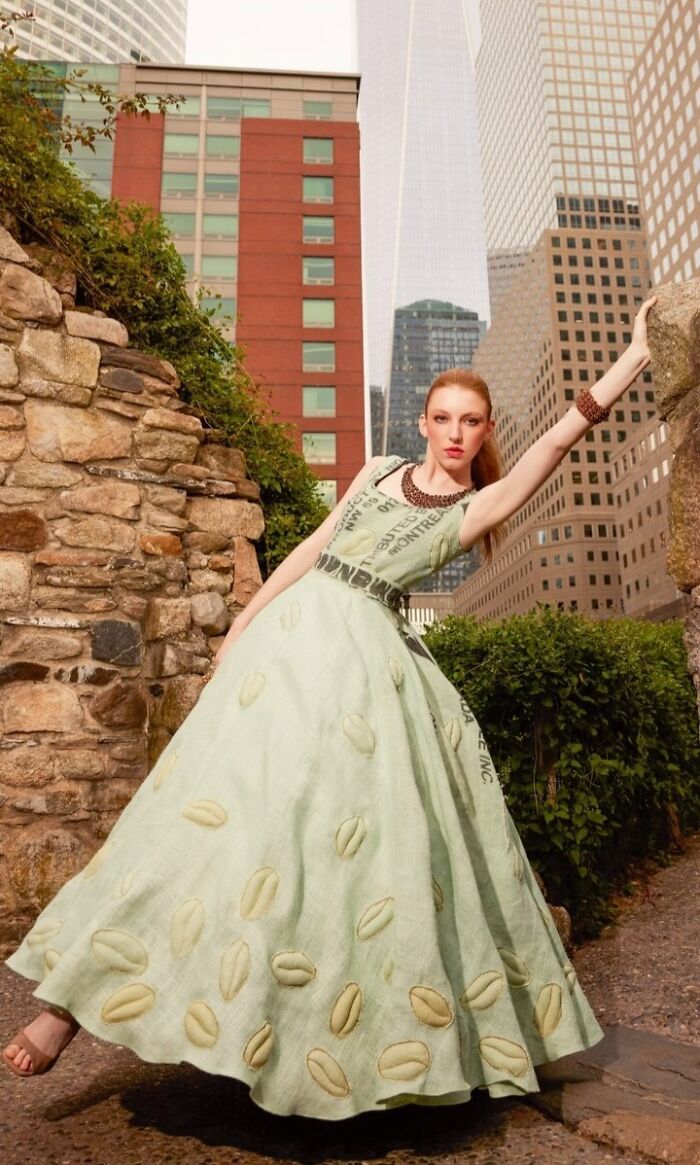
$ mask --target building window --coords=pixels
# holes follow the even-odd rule
[[[314,299],[303,299],[303,326],[313,328],[335,328],[335,301],[331,299]]]
[[[221,279],[236,279],[237,275],[237,258],[234,256],[216,255],[204,255],[202,259],[201,272],[203,276],[215,277]]]
[[[333,479],[317,479],[317,483],[324,503],[331,511],[337,503],[337,481]]]
[[[163,212],[162,216],[165,224],[173,237],[193,237],[195,232],[195,213]]]
[[[332,432],[302,432],[302,449],[305,460],[310,464],[319,464],[336,463],[336,434]]]
[[[332,102],[327,100],[322,101],[314,100],[303,100],[303,119],[331,120],[332,116]]]
[[[232,317],[225,322],[228,324],[232,323],[236,313],[236,299],[232,297],[210,296],[204,296],[199,301],[199,307],[201,311],[207,313],[212,312],[211,318],[215,320],[221,317]]]
[[[242,102],[242,115],[245,117],[270,117],[270,99],[265,99],[251,98],[243,97]]]
[[[165,156],[197,156],[199,147],[199,134],[165,133],[163,151]]]
[[[168,107],[167,115],[170,117],[199,117],[201,104],[199,95],[188,96],[180,104],[178,108],[174,106]]]
[[[206,157],[224,157],[237,159],[240,155],[240,136],[220,135],[206,134]]]
[[[203,214],[203,234],[205,238],[215,238],[236,239],[238,236],[238,215],[210,214]]]
[[[313,177],[303,176],[303,201],[317,203],[332,203],[334,199],[334,180],[330,177]]]
[[[325,244],[334,242],[334,219],[331,217],[303,216],[303,241],[306,243],[321,243]]]
[[[181,253],[180,255],[185,271],[186,276],[192,276],[194,269],[194,255],[191,253]]]
[[[204,180],[204,197],[213,198],[237,197],[239,192],[239,174],[212,173],[205,173]]]
[[[302,257],[302,282],[306,285],[334,285],[334,257]]]
[[[197,184],[197,175],[194,173],[183,173],[163,172],[161,189],[163,197],[185,197],[194,198],[196,194]]]
[[[336,391],[334,387],[318,386],[304,386],[302,390],[303,394],[302,416],[307,417],[334,417],[336,413]]]
[[[305,164],[320,164],[329,165],[333,163],[334,157],[334,144],[332,138],[303,137],[303,160]]]
[[[241,115],[241,99],[236,97],[218,97],[210,96],[207,100],[207,117],[210,119],[239,119]]]
[[[335,343],[331,342],[305,341],[302,345],[302,366],[304,371],[335,372]]]

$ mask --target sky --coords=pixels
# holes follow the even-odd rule
[[[358,71],[354,0],[189,0],[186,64],[197,65],[342,72]]]

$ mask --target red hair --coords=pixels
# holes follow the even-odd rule
[[[423,412],[427,416],[430,397],[436,389],[454,385],[475,391],[482,399],[486,407],[487,421],[491,420],[492,404],[488,387],[481,376],[471,370],[460,368],[454,368],[443,371],[435,378],[427,392]],[[489,433],[471,463],[472,480],[477,489],[500,479],[505,475],[501,454],[493,434]],[[492,560],[494,549],[506,535],[506,523],[499,523],[485,533],[479,543],[485,564]]]

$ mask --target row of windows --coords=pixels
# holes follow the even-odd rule
[[[658,483],[662,476],[668,476],[670,469],[668,459],[663,459],[660,471],[658,466],[653,466],[651,470],[651,480],[652,484]],[[640,491],[649,488],[649,475],[643,474],[640,480],[634,482],[634,487],[633,491],[635,496],[639,495]],[[630,489],[627,487],[624,492],[625,500],[627,502],[631,501]],[[616,504],[618,508],[622,505],[622,500],[621,495],[617,493]]]
[[[656,540],[654,536],[651,536],[649,542],[649,551],[651,555],[656,554]],[[658,535],[660,548],[666,548],[666,533],[662,530]],[[640,561],[646,558],[646,543],[642,542],[639,547],[640,551]],[[636,549],[632,548],[630,552],[630,558],[631,564],[637,564],[637,556]],[[628,564],[628,555],[626,551],[623,555],[623,567],[627,568]]]
[[[331,286],[335,280],[335,260],[314,255],[302,257],[302,282],[308,287],[321,284]],[[205,214],[203,229],[204,239],[238,239],[238,216],[226,216],[222,214]],[[234,280],[238,274],[238,262],[235,255],[202,255],[199,274]],[[191,214],[175,214],[164,212],[163,217],[171,233],[180,238],[192,238],[195,233],[195,216]],[[181,255],[187,275],[195,275],[195,255]],[[333,327],[333,324],[307,324],[306,327]],[[235,219],[235,224],[224,221],[229,219]],[[315,303],[324,303],[318,299]]]
[[[161,192],[163,197],[188,198],[195,198],[197,193],[198,175],[194,172],[182,172],[164,171],[161,180]],[[234,173],[204,173],[204,197],[237,197],[239,193],[239,175]],[[309,203],[332,203],[334,199],[334,179],[329,177],[306,177],[302,178],[302,201]]]
[[[208,96],[206,103],[206,116],[210,119],[238,120],[242,117],[270,117],[270,99],[243,97],[225,97]],[[178,108],[173,107],[169,108],[169,115],[184,117],[199,117],[202,105],[200,95],[190,95],[182,102]]]
[[[607,523],[598,523],[596,527],[598,533],[594,536],[594,525],[590,523],[583,523],[583,533],[585,538],[594,537],[603,538],[616,535],[616,525],[612,524],[610,528]],[[553,527],[549,529],[541,528],[536,531],[536,541],[538,545],[544,545],[548,540],[555,542],[560,541],[560,527]],[[562,530],[563,539],[567,540],[573,538],[573,526],[565,525]]]
[[[206,277],[223,280],[237,280],[237,257],[225,255],[202,255],[198,273]],[[187,277],[195,275],[194,264],[194,254],[181,253],[180,255]]]
[[[553,553],[551,557],[552,565],[557,566],[562,565],[563,557],[566,563],[574,563],[575,559],[573,551],[567,551],[565,557],[560,553]],[[608,562],[610,558],[610,552],[606,549],[602,549],[600,552],[601,561]],[[591,562],[595,561],[596,552],[593,550],[586,550],[586,557],[587,561]],[[540,558],[540,567],[546,567],[549,565],[549,556],[545,555]],[[615,558],[619,558],[619,553],[615,549]],[[530,561],[530,569],[532,569],[532,564]]]
[[[200,134],[194,133],[165,132],[164,138],[163,152],[165,156],[174,156],[195,157],[199,156]],[[332,138],[303,137],[303,164],[314,164],[331,165],[334,159],[334,143]],[[227,157],[236,158],[240,157],[240,135],[205,134],[205,153],[207,157]]]
[[[178,198],[195,198],[197,193],[197,174],[193,172],[166,172],[162,173],[161,192],[163,197]],[[204,197],[237,197],[239,193],[239,174],[205,173],[204,178]]]
[[[198,134],[165,133],[163,150],[164,156],[193,157],[198,157],[200,139]],[[240,136],[206,134],[205,139],[205,157],[215,157],[240,158]]]
[[[269,117],[271,110],[270,100],[262,98],[223,96],[208,96],[206,102],[206,119],[238,120],[242,117]],[[307,120],[332,120],[332,100],[308,100],[304,99],[302,105],[302,117]],[[199,117],[203,108],[200,95],[189,95],[185,99],[178,108],[173,107],[169,108],[169,116],[190,117]]]
[[[204,213],[202,220],[202,234],[204,238],[221,239],[238,239],[239,216],[235,214],[224,214]],[[196,222],[195,213],[163,212],[162,217],[171,234],[175,237],[194,237]]]
[[[668,426],[666,422],[660,422],[657,432],[650,432],[647,437],[641,438],[628,452],[624,453],[613,463],[614,475],[616,479],[629,468],[646,457],[648,452],[654,452],[658,446],[666,442],[668,435]]]
[[[557,576],[552,580],[542,579],[541,583],[543,591],[549,590],[551,580],[553,582],[555,589],[562,589],[564,584],[564,580],[562,576]],[[600,585],[597,574],[588,574],[588,585],[595,586]],[[608,574],[601,575],[602,581],[602,585],[610,586],[615,585],[612,581],[612,576]],[[576,576],[572,575],[568,577],[568,584],[571,588],[576,586]],[[617,584],[619,585],[621,581],[619,574],[617,577]]]

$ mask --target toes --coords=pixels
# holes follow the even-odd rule
[[[21,1070],[25,1071],[31,1069],[32,1065],[31,1057],[27,1051],[14,1043],[7,1046],[5,1050],[6,1056]]]

